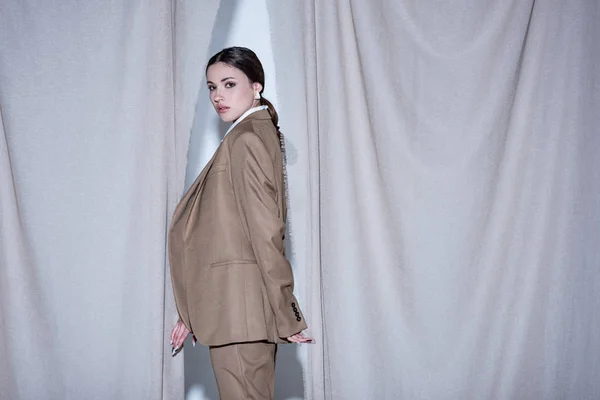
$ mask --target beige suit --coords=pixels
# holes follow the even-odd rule
[[[176,208],[169,233],[169,253],[173,288],[180,317],[189,330],[193,332],[200,343],[213,346],[235,343],[262,341],[283,344],[285,338],[303,330],[307,327],[294,294],[292,269],[285,255],[284,243],[286,212],[282,156],[278,137],[267,110],[261,110],[248,115],[226,136],[212,158]]]

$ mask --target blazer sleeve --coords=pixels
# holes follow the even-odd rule
[[[279,337],[286,338],[303,330],[307,327],[293,290],[294,285],[292,268],[283,253],[285,224],[280,215],[277,200],[277,188],[275,184],[273,163],[265,145],[259,136],[252,132],[244,132],[234,139],[231,149],[231,167],[232,181],[238,210],[258,264],[266,288],[267,294],[274,316]]]

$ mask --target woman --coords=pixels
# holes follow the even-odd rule
[[[209,60],[206,70],[207,83],[213,107],[224,122],[233,122],[212,158],[176,208],[169,234],[169,249],[173,287],[180,318],[170,336],[175,355],[190,332],[202,344],[210,346],[210,355],[221,399],[269,399],[273,397],[275,357],[277,343],[305,343],[314,341],[301,332],[307,327],[294,294],[292,269],[285,255],[285,230],[286,212],[284,170],[277,113],[271,103],[261,95],[264,88],[264,72],[258,57],[248,48],[233,47],[222,50]]]

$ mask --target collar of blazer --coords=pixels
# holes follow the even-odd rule
[[[226,135],[232,131],[234,127],[240,123],[244,118],[248,119],[271,120],[271,117],[268,111],[264,111],[269,107],[265,106],[261,106],[259,107],[251,108],[239,118],[234,123],[228,130],[226,134],[221,141],[221,144],[225,138]],[[182,205],[188,200],[184,197],[192,194],[190,193],[202,187],[205,180],[207,174],[211,167],[216,156],[219,151],[215,151],[210,160],[206,164],[200,174],[192,184],[178,206]],[[177,213],[177,210],[174,212]]]
[[[251,114],[255,113],[255,112],[264,110],[268,108],[265,104],[264,106],[260,106],[252,108],[251,108],[241,115],[230,127],[227,131],[224,136],[224,138],[243,120],[248,116]]]

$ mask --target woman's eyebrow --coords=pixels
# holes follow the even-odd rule
[[[222,79],[221,78],[221,82],[223,82],[229,79],[236,79],[233,77],[226,77]],[[207,81],[207,84],[215,84],[211,81]]]

